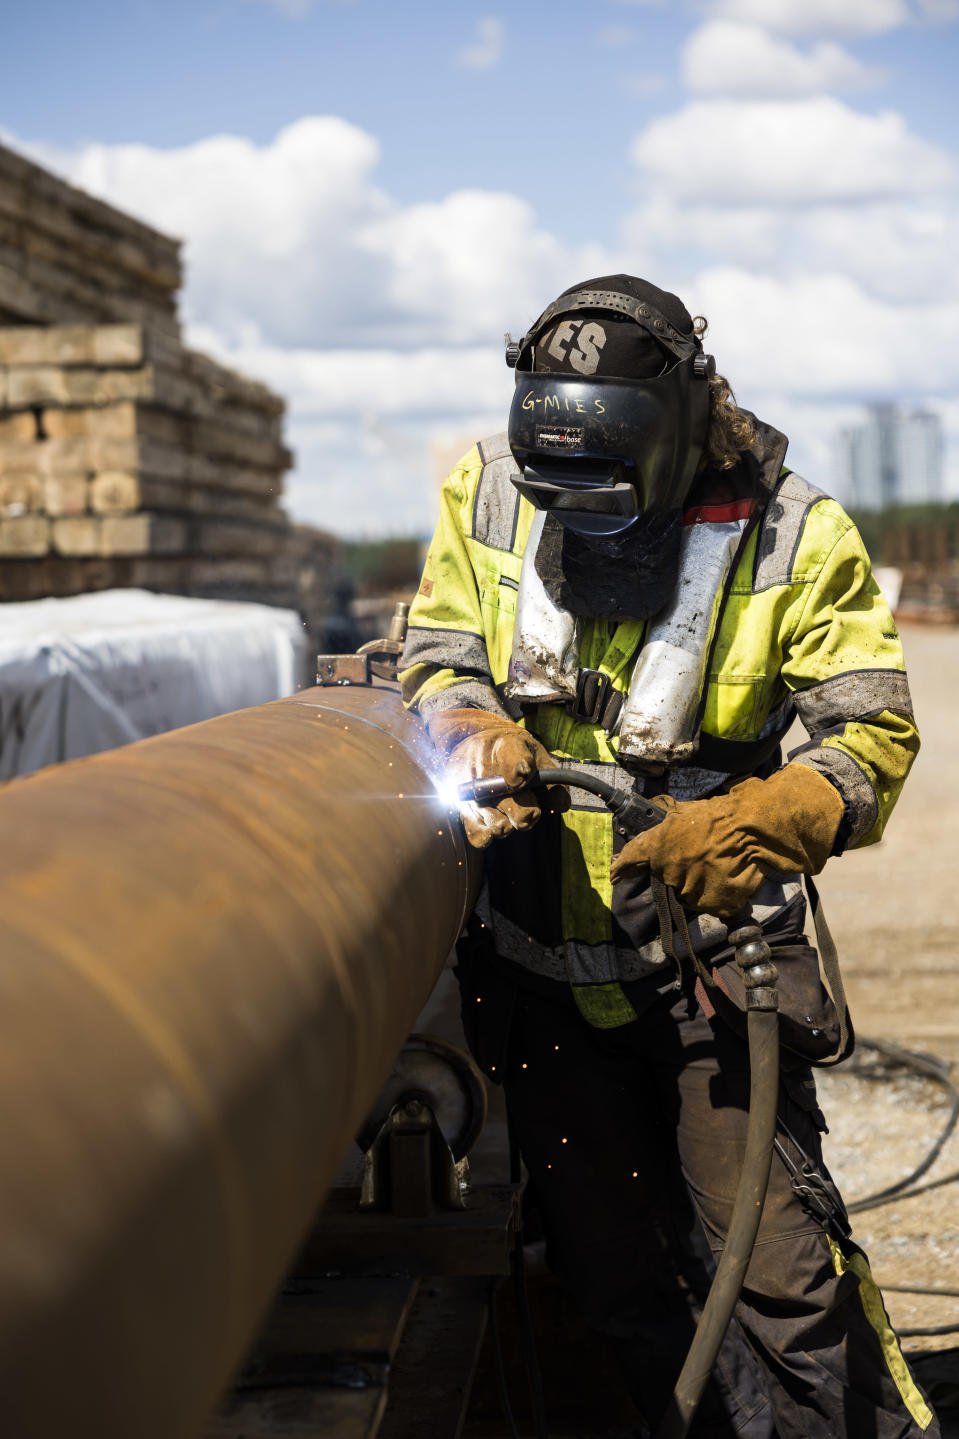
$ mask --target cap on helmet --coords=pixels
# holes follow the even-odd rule
[[[619,275],[588,281],[567,290],[542,313],[518,343],[507,338],[507,363],[516,369],[516,387],[508,424],[509,444],[521,471],[513,483],[537,508],[549,510],[567,527],[584,534],[615,535],[627,530],[645,513],[678,509],[690,488],[705,442],[708,419],[708,378],[716,371],[712,357],[704,354],[689,314],[676,296],[634,277]]]

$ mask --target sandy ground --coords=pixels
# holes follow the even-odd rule
[[[959,720],[959,629],[903,626],[903,641],[923,746],[883,842],[831,862],[819,883],[830,925],[838,945],[851,1009],[859,1035],[877,1036],[950,1061],[959,1080],[959,939],[954,915],[959,891]],[[923,1156],[948,1115],[946,1095],[932,1082],[904,1077],[890,1083],[868,1082],[847,1068],[819,1075],[820,1096],[832,1130],[826,1141],[828,1161],[848,1201],[875,1192],[905,1175]],[[878,1282],[959,1289],[959,1181],[918,1197],[866,1211],[856,1218],[854,1235],[868,1252]],[[959,1322],[959,1300],[901,1295],[885,1290],[893,1322],[907,1329]],[[926,1179],[959,1171],[959,1128]],[[909,1338],[908,1349],[949,1348],[959,1345],[959,1333],[935,1338]]]

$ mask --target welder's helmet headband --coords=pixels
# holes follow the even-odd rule
[[[584,533],[614,535],[631,527],[641,514],[679,509],[691,486],[705,441],[708,419],[708,379],[715,369],[713,358],[704,354],[687,311],[676,297],[632,276],[613,276],[572,288],[546,309],[519,343],[507,342],[507,362],[516,368],[516,388],[509,418],[508,440],[521,472],[513,483],[538,508],[550,510],[569,528]]]

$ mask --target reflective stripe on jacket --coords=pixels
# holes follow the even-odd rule
[[[811,739],[790,758],[824,772],[845,800],[845,844],[856,847],[878,841],[919,745],[898,634],[856,528],[838,503],[782,467],[786,440],[768,427],[759,426],[765,448],[758,465],[759,517],[741,555],[722,611],[711,660],[696,763],[670,770],[659,786],[678,799],[699,799],[755,772],[766,774],[779,763],[778,743],[797,712]],[[635,782],[616,762],[616,738],[551,704],[528,709],[525,715],[503,698],[524,552],[534,510],[509,481],[516,468],[503,434],[477,444],[451,473],[442,490],[440,517],[413,606],[401,677],[405,699],[425,716],[439,708],[473,706],[511,715],[528,726],[557,758],[592,768],[627,788]],[[572,808],[556,821],[555,876],[538,860],[537,894],[516,898],[516,879],[496,881],[520,856],[519,835],[495,845],[487,918],[499,954],[539,973],[589,988],[576,995],[592,1023],[616,1024],[629,1017],[617,982],[650,972],[665,959],[655,931],[645,943],[628,940],[614,918],[609,870],[614,847],[611,820],[598,800],[574,790]],[[602,671],[625,694],[645,626],[636,620],[610,626],[605,620],[586,622],[579,664]],[[767,880],[754,899],[759,918],[766,923],[799,899],[798,882]],[[693,925],[693,944],[707,952],[725,940],[725,926],[712,916],[700,916]]]

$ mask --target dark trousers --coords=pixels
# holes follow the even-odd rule
[[[710,1277],[701,1256],[703,1232],[714,1252],[721,1250],[740,1174],[748,1110],[748,1060],[745,1042],[718,1018],[708,1022],[690,996],[662,995],[635,1022],[618,1029],[597,1032],[584,1023],[566,991],[559,985],[555,996],[517,989],[503,1061],[510,1119],[529,1173],[531,1199],[542,1215],[550,1267],[571,1287],[590,1325],[609,1336],[620,1355],[635,1401],[652,1426],[662,1413],[685,1355]],[[737,1313],[740,1328],[728,1336],[692,1434],[799,1439],[938,1439],[939,1427],[904,1362],[860,1250],[803,1207],[781,1157],[775,1153],[765,1211]],[[798,1069],[783,1074],[780,1094],[781,1138],[795,1162],[808,1155],[822,1168],[819,1115],[810,1070]]]

